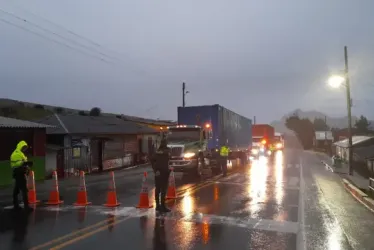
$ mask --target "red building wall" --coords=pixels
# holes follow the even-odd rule
[[[45,156],[46,146],[46,135],[44,130],[40,129],[36,129],[34,130],[33,143],[34,147],[33,148],[33,155],[36,156]]]

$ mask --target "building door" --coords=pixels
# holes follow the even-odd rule
[[[148,153],[150,157],[154,152],[153,143],[152,137],[148,137]]]
[[[98,143],[98,166],[99,172],[103,171],[103,149],[104,145],[103,141],[99,140]]]
[[[57,151],[56,160],[56,169],[58,177],[59,178],[64,178],[65,176],[65,172],[64,155],[64,149],[62,149]]]

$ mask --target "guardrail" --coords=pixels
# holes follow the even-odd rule
[[[368,186],[370,191],[373,192],[374,192],[374,178],[369,178],[369,186]]]

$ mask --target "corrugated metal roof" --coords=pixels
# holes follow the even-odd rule
[[[22,120],[11,118],[0,116],[0,128],[50,128],[53,126],[38,123]]]
[[[55,126],[56,127],[47,129],[47,134],[150,134],[157,133],[157,131],[144,125],[140,125],[135,122],[127,121],[114,117],[108,116],[92,116],[68,115],[57,114],[50,116],[46,117],[41,120],[37,121]]]
[[[374,145],[372,145],[367,147],[355,148],[353,151],[353,153],[362,159],[370,159],[374,157]]]
[[[364,142],[374,138],[374,137],[370,136],[352,136],[352,145],[356,145]],[[334,143],[335,146],[342,147],[348,147],[348,138],[345,139]]]
[[[121,115],[122,119],[129,121],[137,122],[142,123],[153,125],[157,125],[164,126],[172,125],[176,124],[176,122],[165,120],[159,120],[144,118],[132,116],[126,115]]]
[[[316,130],[315,135],[316,140],[325,140],[325,139],[329,140],[333,140],[333,136],[331,131],[317,131]]]

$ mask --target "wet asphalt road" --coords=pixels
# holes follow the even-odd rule
[[[73,190],[64,194],[65,204],[59,207],[37,207],[36,211],[28,215],[13,212],[7,208],[1,213],[0,234],[0,249],[103,249],[107,248],[118,249],[272,249],[374,249],[371,233],[374,228],[374,215],[352,198],[343,188],[340,177],[326,170],[315,153],[291,149],[277,154],[273,163],[265,159],[256,160],[250,165],[233,169],[227,177],[218,176],[197,182],[190,178],[176,177],[179,198],[168,203],[172,210],[169,214],[158,214],[152,209],[136,209],[139,197],[142,175],[128,175],[116,181],[117,193],[121,206],[115,209],[108,209],[102,206],[106,199],[107,183],[101,182],[88,187],[89,200],[94,204],[86,208],[76,208],[71,205],[77,197]],[[150,194],[152,198],[153,186],[152,175],[147,179],[151,187]]]

